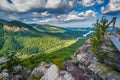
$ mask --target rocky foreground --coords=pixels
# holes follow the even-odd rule
[[[9,73],[7,69],[0,69],[0,80],[120,80],[120,72],[119,74],[120,68],[120,55],[114,47],[109,38],[106,38],[104,41],[103,45],[101,46],[101,50],[104,50],[109,51],[108,56],[108,58],[104,59],[102,63],[97,59],[97,56],[92,53],[91,50],[90,40],[88,39],[83,46],[79,48],[77,52],[71,57],[71,60],[67,61],[63,64],[64,66],[64,70],[60,70],[55,64],[51,63],[40,62],[40,64],[31,71],[24,67],[20,65],[16,66],[14,66],[13,71],[14,72]]]

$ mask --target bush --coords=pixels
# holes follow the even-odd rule
[[[62,58],[54,58],[56,59],[52,59],[52,62],[58,66],[60,70],[63,70],[65,68],[63,67],[64,59]]]

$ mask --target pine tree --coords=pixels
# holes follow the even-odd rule
[[[105,55],[103,54],[102,53],[100,48],[104,39],[104,36],[108,27],[109,27],[108,22],[108,20],[106,18],[102,17],[103,18],[99,21],[98,19],[94,25],[94,31],[95,29],[94,36],[90,38],[92,47],[91,51],[92,49],[93,53],[97,54],[99,58],[100,58],[104,57],[101,55]]]

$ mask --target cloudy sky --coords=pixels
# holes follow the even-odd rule
[[[117,20],[118,20],[117,24],[120,23],[120,18],[119,20],[120,12],[120,0],[0,0],[0,17],[1,19],[12,20],[18,20],[29,23],[35,23],[33,22],[44,24],[42,23],[46,24],[46,23],[63,27],[87,27],[91,26],[91,24],[95,22],[96,19],[101,17],[104,15],[109,19],[110,19],[114,16],[117,16]]]

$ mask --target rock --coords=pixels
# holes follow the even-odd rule
[[[9,78],[9,74],[7,72],[3,72],[1,73],[0,74],[0,80],[11,80]]]
[[[86,67],[97,75],[101,77],[102,79],[107,80],[119,80],[120,78],[118,75],[120,75],[120,73],[116,71],[112,70],[111,69],[110,67],[105,65],[102,63],[98,62],[97,58],[96,57],[93,53],[88,50],[88,51],[85,52],[77,55],[77,59],[79,62],[84,64],[85,66]],[[108,64],[108,65],[111,64],[117,67],[118,70],[120,67],[119,63],[120,59],[119,60],[119,56],[120,55],[116,56],[118,54],[109,53],[110,58],[109,56],[107,59],[109,58],[109,62],[108,60],[104,60],[104,62]],[[113,74],[110,76],[108,75]],[[117,74],[114,74],[115,73]]]
[[[65,75],[66,71],[61,71],[58,73],[62,76]]]
[[[8,72],[8,70],[7,69],[3,69],[2,72]]]
[[[88,76],[87,78],[85,71],[77,66],[77,65],[74,64],[69,61],[67,61],[64,65],[66,70],[70,73],[71,73],[71,74],[74,78],[76,80],[90,80]]]
[[[16,66],[13,67],[13,71],[10,75],[10,80],[26,80],[30,74],[31,71],[24,67],[20,65]]]
[[[44,75],[40,80],[56,80],[59,75],[59,70],[57,66],[53,64],[52,66],[51,64],[51,66],[46,72]]]
[[[2,70],[2,69],[1,65],[0,68],[0,74]]]
[[[120,80],[120,74],[118,74],[114,72],[113,73],[109,73],[106,77],[106,80]]]
[[[17,74],[21,72],[24,68],[23,66],[19,65],[18,66],[14,66],[13,68],[14,70],[13,74]]]
[[[65,73],[62,80],[75,80],[71,74],[67,72],[65,72]]]
[[[48,64],[44,62],[42,62],[36,67],[35,67],[31,73],[30,78],[29,76],[28,80],[32,80],[33,76],[35,77],[33,78],[36,78],[40,76],[40,75],[44,75],[48,69],[51,65],[52,64]]]

